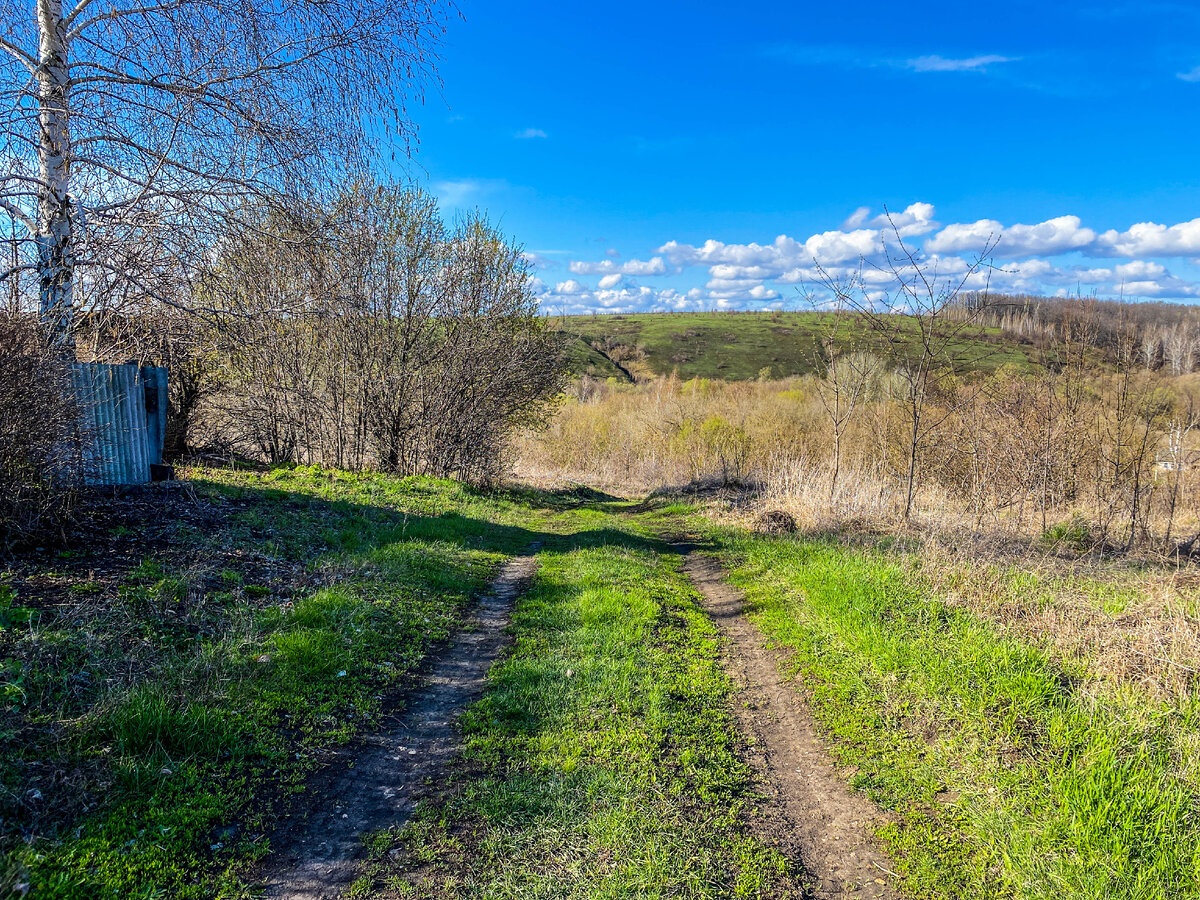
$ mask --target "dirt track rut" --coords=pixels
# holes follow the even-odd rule
[[[271,838],[275,850],[263,870],[261,896],[275,900],[333,900],[350,884],[363,851],[362,836],[405,821],[428,783],[435,780],[458,753],[461,741],[454,723],[463,710],[481,696],[487,672],[505,645],[505,629],[516,599],[537,569],[534,556],[515,557],[505,566],[479,602],[472,622],[436,660],[428,678],[428,685],[412,697],[399,723],[393,729],[366,737],[344,750],[317,781],[318,786],[306,805]]]
[[[725,582],[722,569],[715,559],[683,545],[684,571],[703,597],[703,606],[726,638],[725,665],[738,688],[733,710],[743,733],[752,743],[748,761],[755,768],[771,799],[774,814],[784,819],[787,841],[781,841],[783,852],[796,855],[811,879],[815,898],[861,898],[865,900],[890,900],[899,896],[888,882],[889,859],[873,842],[871,835],[883,816],[867,798],[852,792],[836,771],[799,689],[781,676],[776,654],[765,647],[762,634],[742,616],[744,603],[741,593]]]

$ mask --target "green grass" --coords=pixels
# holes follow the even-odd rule
[[[309,468],[256,473],[193,472],[198,493],[212,503],[234,503],[217,533],[194,538],[193,561],[210,556],[226,560],[206,578],[167,559],[145,558],[103,597],[85,593],[89,618],[67,620],[26,611],[11,587],[0,588],[0,625],[6,656],[3,693],[12,730],[0,761],[0,782],[17,798],[32,787],[22,780],[51,766],[94,798],[97,808],[69,813],[31,844],[9,836],[0,865],[0,892],[27,890],[29,898],[236,897],[246,894],[239,875],[245,862],[265,853],[270,824],[318,763],[323,749],[377,723],[387,699],[410,687],[416,670],[432,647],[457,629],[465,603],[507,557],[562,527],[571,502],[535,492],[490,497],[451,482],[354,475]],[[284,603],[274,593],[291,593],[285,582],[267,590],[228,566],[242,560],[318,582]]]
[[[219,528],[188,527],[188,555],[137,552],[119,572],[93,572],[91,558],[49,556],[36,584],[54,586],[53,603],[6,572],[0,597],[0,817],[50,771],[96,805],[64,808],[30,843],[1,823],[0,891],[38,898],[240,898],[247,864],[268,851],[266,835],[331,747],[375,726],[414,683],[423,658],[459,627],[467,599],[510,557],[540,541],[540,574],[515,609],[512,649],[491,671],[485,696],[465,717],[466,758],[404,828],[367,838],[373,862],[352,890],[356,896],[564,898],[796,896],[799,876],[753,827],[762,808],[738,748],[714,625],[701,613],[672,553],[649,530],[705,529],[749,600],[751,620],[793,661],[834,753],[860,789],[891,814],[880,835],[910,896],[921,898],[1200,899],[1200,704],[1193,693],[1171,701],[1109,687],[1085,663],[936,599],[910,543],[864,550],[828,540],[762,537],[705,525],[683,504],[657,505],[637,513],[597,492],[473,491],[456,483],[296,468],[262,472],[192,472],[200,502],[221,511]],[[1057,586],[1018,571],[1006,588],[1034,602]],[[1096,608],[1119,610],[1139,597],[1096,587]],[[1071,540],[1068,526],[1047,540]]]
[[[613,379],[622,382],[630,381],[629,374],[605,355],[593,347],[589,340],[571,331],[566,350],[566,367],[572,375],[584,375],[603,380]]]
[[[739,313],[657,313],[566,317],[562,321],[563,330],[582,338],[572,357],[574,370],[603,378],[624,376],[590,345],[608,339],[644,353],[644,366],[652,374],[662,375],[677,371],[681,378],[719,378],[725,380],[757,379],[765,368],[773,379],[813,372],[816,347],[820,344],[831,314],[811,312]],[[977,371],[989,373],[1006,364],[1022,372],[1037,369],[1032,349],[1002,335],[998,329],[986,329],[963,339],[957,349]],[[847,345],[868,350],[893,360],[916,339],[915,329],[910,321],[897,316],[899,331],[894,342],[873,334],[863,323],[851,319],[847,333]]]
[[[907,889],[916,897],[1109,898],[1192,898],[1200,896],[1200,786],[1192,781],[1196,766],[1184,757],[1200,727],[1200,703],[1158,704],[1141,698],[1132,703],[1081,688],[1090,678],[1083,662],[1067,664],[932,596],[912,574],[880,551],[852,549],[831,541],[776,539],[725,532],[719,535],[734,582],[746,592],[753,619],[772,642],[791,653],[839,761],[856,769],[853,784],[895,815],[881,833]]]
[[[729,708],[730,685],[719,666],[716,628],[696,607],[695,595],[677,570],[677,560],[610,525],[613,543],[603,546],[558,545],[542,552],[536,586],[520,600],[513,622],[515,649],[490,673],[486,697],[465,716],[466,760],[453,785],[387,842],[374,842],[378,865],[355,888],[362,896],[532,898],[754,897],[797,896],[800,890],[784,859],[749,832],[745,823],[755,808],[749,773],[737,757]]]

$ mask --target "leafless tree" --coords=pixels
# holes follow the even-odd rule
[[[814,349],[814,364],[824,367],[824,377],[817,382],[817,395],[829,422],[832,438],[830,498],[835,496],[841,469],[843,439],[846,431],[880,371],[880,361],[872,355],[849,346],[850,324],[845,295],[838,293],[833,299],[834,306],[822,320],[824,328]],[[807,301],[817,309],[826,306],[819,298],[810,294]]]
[[[885,240],[880,261],[864,260],[856,274],[840,281],[819,268],[824,286],[837,301],[856,311],[875,336],[885,342],[896,369],[896,398],[905,416],[905,520],[912,514],[922,454],[957,406],[970,400],[970,394],[961,392],[950,404],[935,405],[931,401],[945,379],[957,377],[972,369],[977,361],[964,340],[978,329],[981,318],[988,308],[988,256],[995,243],[991,242],[976,259],[957,272],[942,273],[939,260],[925,258],[906,244],[900,229],[888,213],[893,240]]]
[[[205,287],[206,301],[216,307],[223,388],[214,405],[219,428],[238,449],[273,462],[298,461],[485,480],[499,473],[506,439],[514,428],[540,422],[563,385],[562,336],[548,328],[530,288],[528,264],[520,250],[476,214],[446,227],[431,197],[405,187],[364,185],[351,190],[332,209],[313,206],[286,216],[268,215],[256,230],[229,237]]]
[[[320,183],[334,166],[341,177],[358,171],[393,139],[405,149],[414,132],[405,109],[427,82],[447,6],[437,0],[81,0],[65,7],[62,0],[0,0],[0,131],[5,157],[0,213],[23,232],[20,251],[3,276],[14,279],[32,271],[43,322],[60,341],[69,344],[74,310],[131,291],[153,295],[188,262],[202,262],[213,242],[211,232],[261,201]]]
[[[1194,365],[1197,347],[1197,336],[1194,324],[1190,323],[1177,323],[1166,332],[1165,345],[1166,360],[1170,366],[1172,374],[1181,375],[1190,373]]]
[[[1171,473],[1168,506],[1168,515],[1164,539],[1164,543],[1170,543],[1179,500],[1182,476],[1188,462],[1187,439],[1189,435],[1200,423],[1200,410],[1195,392],[1189,388],[1183,388],[1174,415],[1168,425],[1168,461]]]

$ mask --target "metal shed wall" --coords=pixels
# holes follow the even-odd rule
[[[158,367],[139,368],[136,364],[116,365],[89,363],[72,366],[72,382],[80,405],[89,442],[85,455],[85,469],[89,483],[100,485],[142,484],[151,481],[150,465],[161,463],[166,413],[167,369]]]

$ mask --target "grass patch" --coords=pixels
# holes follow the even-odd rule
[[[372,843],[378,861],[367,879],[355,886],[361,896],[526,898],[743,897],[795,896],[800,890],[784,859],[748,831],[745,822],[755,801],[747,768],[737,759],[728,704],[731,687],[717,660],[718,637],[670,556],[661,556],[642,539],[620,533],[609,517],[607,546],[589,546],[585,536],[542,552],[536,585],[519,601],[513,622],[516,643],[510,655],[493,668],[485,697],[465,715],[466,761],[443,798],[427,804],[389,843]]]
[[[1090,677],[1084,661],[1066,663],[966,611],[940,602],[908,571],[880,551],[847,548],[833,541],[777,539],[726,532],[720,535],[734,582],[746,592],[754,620],[770,640],[791,652],[839,761],[856,769],[853,784],[897,816],[882,832],[908,891],[919,897],[1108,898],[1190,898],[1200,896],[1200,786],[1187,756],[1200,730],[1200,707],[1193,697],[1178,703],[1127,702],[1079,688]]]
[[[52,563],[32,559],[0,589],[0,788],[0,891],[34,898],[247,897],[239,872],[265,852],[272,824],[320,761],[323,749],[377,723],[383,711],[394,709],[428,652],[457,628],[466,603],[507,557],[562,527],[571,512],[552,497],[531,492],[513,499],[477,493],[449,481],[391,478],[300,468],[253,473],[202,469],[190,473],[204,519],[165,536],[161,550],[148,554],[125,526],[95,529],[113,544]],[[185,497],[184,513],[198,505]]]
[[[815,312],[740,312],[731,313],[658,313],[565,317],[562,330],[579,336],[579,344],[572,350],[572,370],[600,378],[626,379],[623,373],[592,347],[593,342],[609,348],[609,355],[615,353],[636,371],[663,376],[676,370],[681,378],[717,378],[729,381],[755,379],[765,374],[774,379],[813,372],[815,359],[824,357],[817,350],[831,314]],[[973,367],[986,374],[1008,364],[1023,372],[1038,369],[1028,349],[995,329],[980,329],[956,343],[955,352],[973,360]],[[864,323],[854,320],[845,325],[847,345],[874,352],[886,359],[902,357],[906,344],[918,340],[913,321],[897,316],[898,333],[888,340],[872,333]]]

